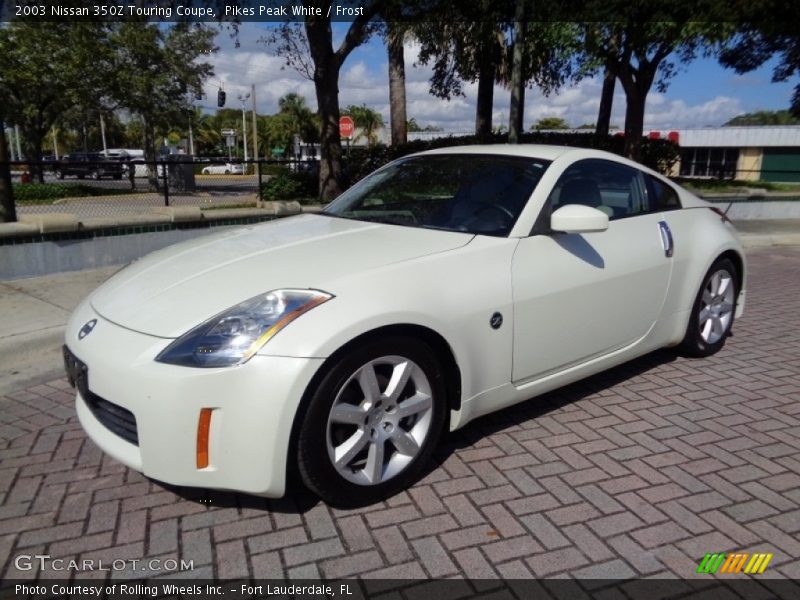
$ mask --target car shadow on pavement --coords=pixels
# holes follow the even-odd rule
[[[423,478],[440,468],[455,451],[471,447],[482,439],[512,427],[526,424],[568,405],[613,387],[657,367],[674,361],[679,357],[674,349],[661,349],[584,379],[478,418],[462,428],[444,436],[428,468],[424,471]]]
[[[461,429],[443,436],[433,458],[423,472],[419,480],[424,479],[439,469],[457,451],[473,446],[483,438],[500,432],[505,429],[532,421],[586,397],[611,388],[631,378],[678,359],[674,351],[666,349],[656,351],[585,379],[477,419]],[[234,508],[260,510],[278,513],[303,514],[322,502],[317,496],[302,487],[296,473],[290,473],[286,497],[279,499],[269,499],[241,493],[173,486],[162,482],[155,482],[160,486],[191,502],[217,508]]]

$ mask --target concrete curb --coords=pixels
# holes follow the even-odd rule
[[[800,245],[800,233],[784,233],[780,234],[744,234],[739,236],[745,248],[765,247],[774,246],[787,246]]]
[[[62,232],[66,232],[77,231],[80,226],[80,222],[75,214],[69,213],[54,213],[28,214],[19,215],[19,223],[34,225],[39,233]]]

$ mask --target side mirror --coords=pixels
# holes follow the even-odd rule
[[[608,229],[608,215],[601,211],[595,208],[583,205],[575,204],[571,204],[561,207],[551,214],[551,230],[558,232],[571,233],[584,233],[604,231]]]

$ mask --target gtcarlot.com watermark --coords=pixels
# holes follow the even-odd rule
[[[86,559],[78,560],[53,558],[49,555],[40,555],[19,555],[15,557],[14,564],[19,571],[29,571],[37,568],[42,571],[140,571],[161,572],[190,571],[194,570],[193,560],[173,559],[118,559],[110,561]]]

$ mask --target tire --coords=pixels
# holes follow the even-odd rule
[[[418,478],[431,456],[440,437],[446,418],[446,396],[443,370],[433,351],[425,344],[413,338],[393,337],[367,342],[331,365],[312,393],[308,409],[303,413],[296,446],[297,464],[303,483],[330,505],[344,508],[369,505],[389,497],[406,488]],[[405,381],[405,385],[391,384],[395,378]],[[364,391],[377,388],[378,394]],[[337,453],[340,463],[335,464]]]
[[[225,170],[224,173],[225,175],[229,175],[230,173],[230,171],[229,170]]]
[[[54,174],[57,179],[62,180],[64,179],[64,174],[62,170],[57,169]]]
[[[91,173],[91,178],[94,180],[100,180],[101,178],[101,173],[98,171],[96,170]]]
[[[734,319],[738,294],[738,271],[730,259],[719,259],[711,267],[704,278],[693,305],[685,336],[679,347],[680,351],[688,356],[703,357],[713,355],[723,347],[727,338],[730,334]]]

